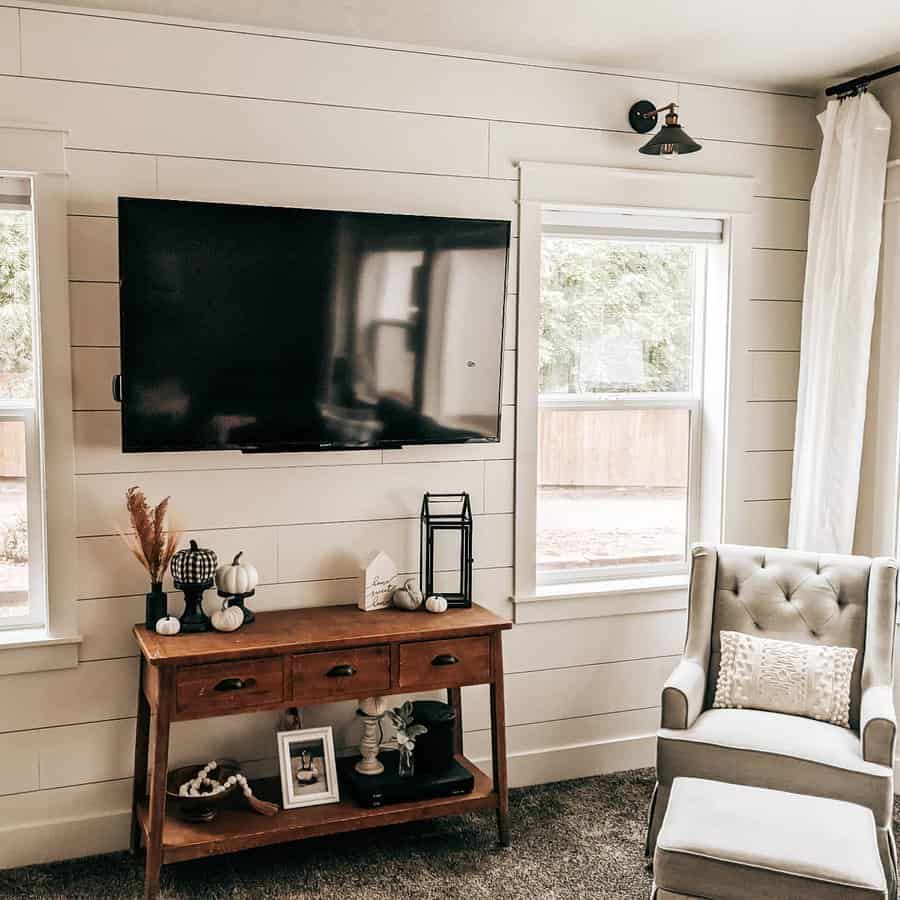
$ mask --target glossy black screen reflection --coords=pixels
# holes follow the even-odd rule
[[[498,440],[503,322],[509,222],[119,198],[119,221],[123,451],[127,452],[237,448],[279,450]]]

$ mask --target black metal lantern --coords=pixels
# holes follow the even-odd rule
[[[425,598],[438,593],[447,600],[448,607],[467,608],[472,606],[473,522],[469,495],[465,492],[453,494],[424,494],[421,512],[420,573],[422,591]],[[439,571],[441,584],[435,585],[435,571]],[[436,554],[440,556],[441,566],[436,570]],[[448,566],[450,558],[456,564],[452,567]]]

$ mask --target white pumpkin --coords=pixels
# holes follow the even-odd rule
[[[155,629],[158,634],[166,636],[176,635],[180,632],[181,626],[179,619],[173,616],[167,616],[159,619],[156,623]]]
[[[244,622],[244,611],[238,606],[223,606],[223,608],[213,613],[211,617],[211,623],[214,629],[221,632],[231,632],[237,630]]]
[[[448,607],[448,602],[443,596],[437,595],[430,595],[425,602],[426,609],[430,612],[435,613],[443,613],[447,611]]]
[[[219,593],[227,595],[247,595],[254,591],[258,583],[258,573],[255,567],[249,564],[240,562],[243,550],[236,555],[231,563],[220,566],[216,569],[215,580]]]
[[[412,577],[407,579],[404,585],[393,591],[392,598],[393,606],[405,610],[413,611],[419,609],[423,603],[423,597],[415,578]]]

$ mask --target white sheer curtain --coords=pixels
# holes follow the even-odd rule
[[[865,432],[854,548],[854,552],[872,556],[895,555],[898,551],[898,518],[900,514],[900,160],[888,164],[879,284],[873,330]]]
[[[822,149],[811,201],[807,263],[803,306],[800,369],[789,532],[789,547],[825,552],[850,553],[853,546],[866,409],[867,386],[880,247],[890,119],[872,94],[865,93],[855,98],[830,102],[818,119],[823,133]]]

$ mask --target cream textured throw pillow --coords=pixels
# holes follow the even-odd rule
[[[750,708],[799,715],[849,728],[850,679],[857,651],[853,648],[811,645],[761,638],[742,633],[724,631],[720,633],[721,655],[713,708]]]

